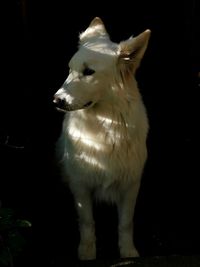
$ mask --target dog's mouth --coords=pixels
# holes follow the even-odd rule
[[[90,101],[86,103],[83,107],[83,108],[87,108],[91,106],[93,103],[94,102]]]
[[[55,109],[59,112],[66,113],[68,111],[65,109],[61,109],[63,108],[56,107]]]
[[[81,109],[85,109],[88,108],[93,105],[93,101],[91,101],[87,102],[87,103],[80,107],[79,106],[75,106],[67,105],[66,102],[64,106],[56,106],[56,110],[60,112],[65,113],[68,111],[73,111]]]

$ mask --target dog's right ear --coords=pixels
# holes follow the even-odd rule
[[[103,21],[98,17],[95,17],[91,22],[89,26],[85,31],[81,33],[79,37],[80,41],[81,44],[86,42],[87,41],[91,38],[96,37],[109,37],[104,25]]]

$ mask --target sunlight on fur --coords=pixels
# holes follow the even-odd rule
[[[134,243],[134,237],[133,224],[134,212],[144,166],[147,158],[146,140],[148,132],[148,120],[145,107],[135,79],[135,73],[140,64],[147,47],[150,35],[150,30],[146,30],[134,38],[132,37],[118,44],[111,41],[103,23],[100,18],[94,18],[87,29],[80,34],[78,51],[74,54],[69,63],[70,72],[62,86],[54,96],[54,102],[58,110],[65,112],[62,132],[56,146],[57,156],[63,179],[69,186],[74,196],[75,205],[79,219],[80,241],[78,249],[78,257],[82,260],[96,259],[96,248],[95,225],[93,215],[93,200],[106,201],[117,205],[118,213],[118,242],[120,257],[135,257],[139,255]]]
[[[88,152],[88,154],[83,152],[78,156],[76,157],[80,160],[82,160],[86,163],[90,163],[89,164],[100,169],[104,169],[106,168],[102,165],[104,164],[101,164],[99,160],[98,160],[93,157],[91,157],[91,156]]]
[[[72,127],[69,132],[71,139],[75,142],[80,142],[84,145],[89,147],[88,148],[94,149],[98,151],[103,150],[103,148],[100,143],[96,142],[94,138],[93,140],[91,136],[89,139],[88,135],[86,136],[82,136],[82,131],[80,129],[76,128],[74,128]]]

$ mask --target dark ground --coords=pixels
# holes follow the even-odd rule
[[[77,3],[72,3],[69,9],[67,1],[40,1],[22,0],[15,1],[2,8],[5,17],[1,34],[2,70],[0,117],[0,153],[1,159],[0,198],[3,207],[9,207],[15,210],[18,217],[32,221],[32,228],[24,233],[28,242],[24,251],[18,258],[19,265],[31,266],[32,262],[39,262],[46,266],[60,266],[64,263],[76,260],[76,249],[78,242],[77,220],[71,195],[61,182],[59,174],[54,163],[54,145],[61,129],[62,115],[55,112],[52,105],[52,98],[67,76],[67,62],[76,50],[79,32],[86,28],[93,17],[98,16],[102,18],[113,41],[119,42],[148,28],[152,30],[150,44],[137,76],[142,95],[148,111],[150,123],[150,131],[148,141],[149,158],[145,169],[138,201],[135,220],[136,234],[136,244],[141,255],[144,259],[142,264],[137,263],[133,266],[200,266],[199,257],[191,257],[200,254],[199,183],[199,82],[197,77],[200,70],[199,37],[199,1],[182,1],[179,5],[173,1],[163,1],[159,4],[151,4],[147,1],[132,1],[133,8],[115,5],[115,12],[111,14],[103,5],[94,7],[85,2],[80,5],[81,15],[75,14]],[[97,222],[98,259],[117,259],[116,213],[114,208],[102,205],[97,207],[95,215]],[[167,265],[171,258],[160,259],[161,265],[157,264],[157,259],[147,257],[181,255],[175,264]],[[111,266],[105,262],[99,262],[95,266]],[[185,255],[191,256],[188,258],[181,257]],[[186,265],[181,264],[182,258]],[[84,266],[94,266],[90,263]]]
[[[94,262],[92,261],[84,262],[68,263],[67,267],[68,266],[75,267],[124,267],[195,267],[200,266],[200,257],[198,256],[172,256],[168,257],[157,257],[145,258],[135,259],[115,260],[112,261],[104,260]],[[62,264],[58,266],[67,266]]]

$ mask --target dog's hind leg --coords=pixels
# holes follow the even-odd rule
[[[133,219],[136,201],[139,189],[140,183],[141,182],[136,182],[138,183],[134,183],[132,187],[130,187],[127,191],[122,194],[122,196],[117,204],[118,208],[119,221],[118,230],[118,235],[119,241],[118,241],[120,253],[120,257],[123,258],[131,257],[135,257],[139,256],[138,252],[133,242],[134,233],[133,232]]]
[[[80,260],[91,260],[96,258],[96,243],[95,230],[95,226],[92,211],[92,202],[90,192],[89,193],[87,189],[83,190],[84,189],[80,190],[74,194],[79,220],[80,237],[80,241],[78,251],[78,255]]]

